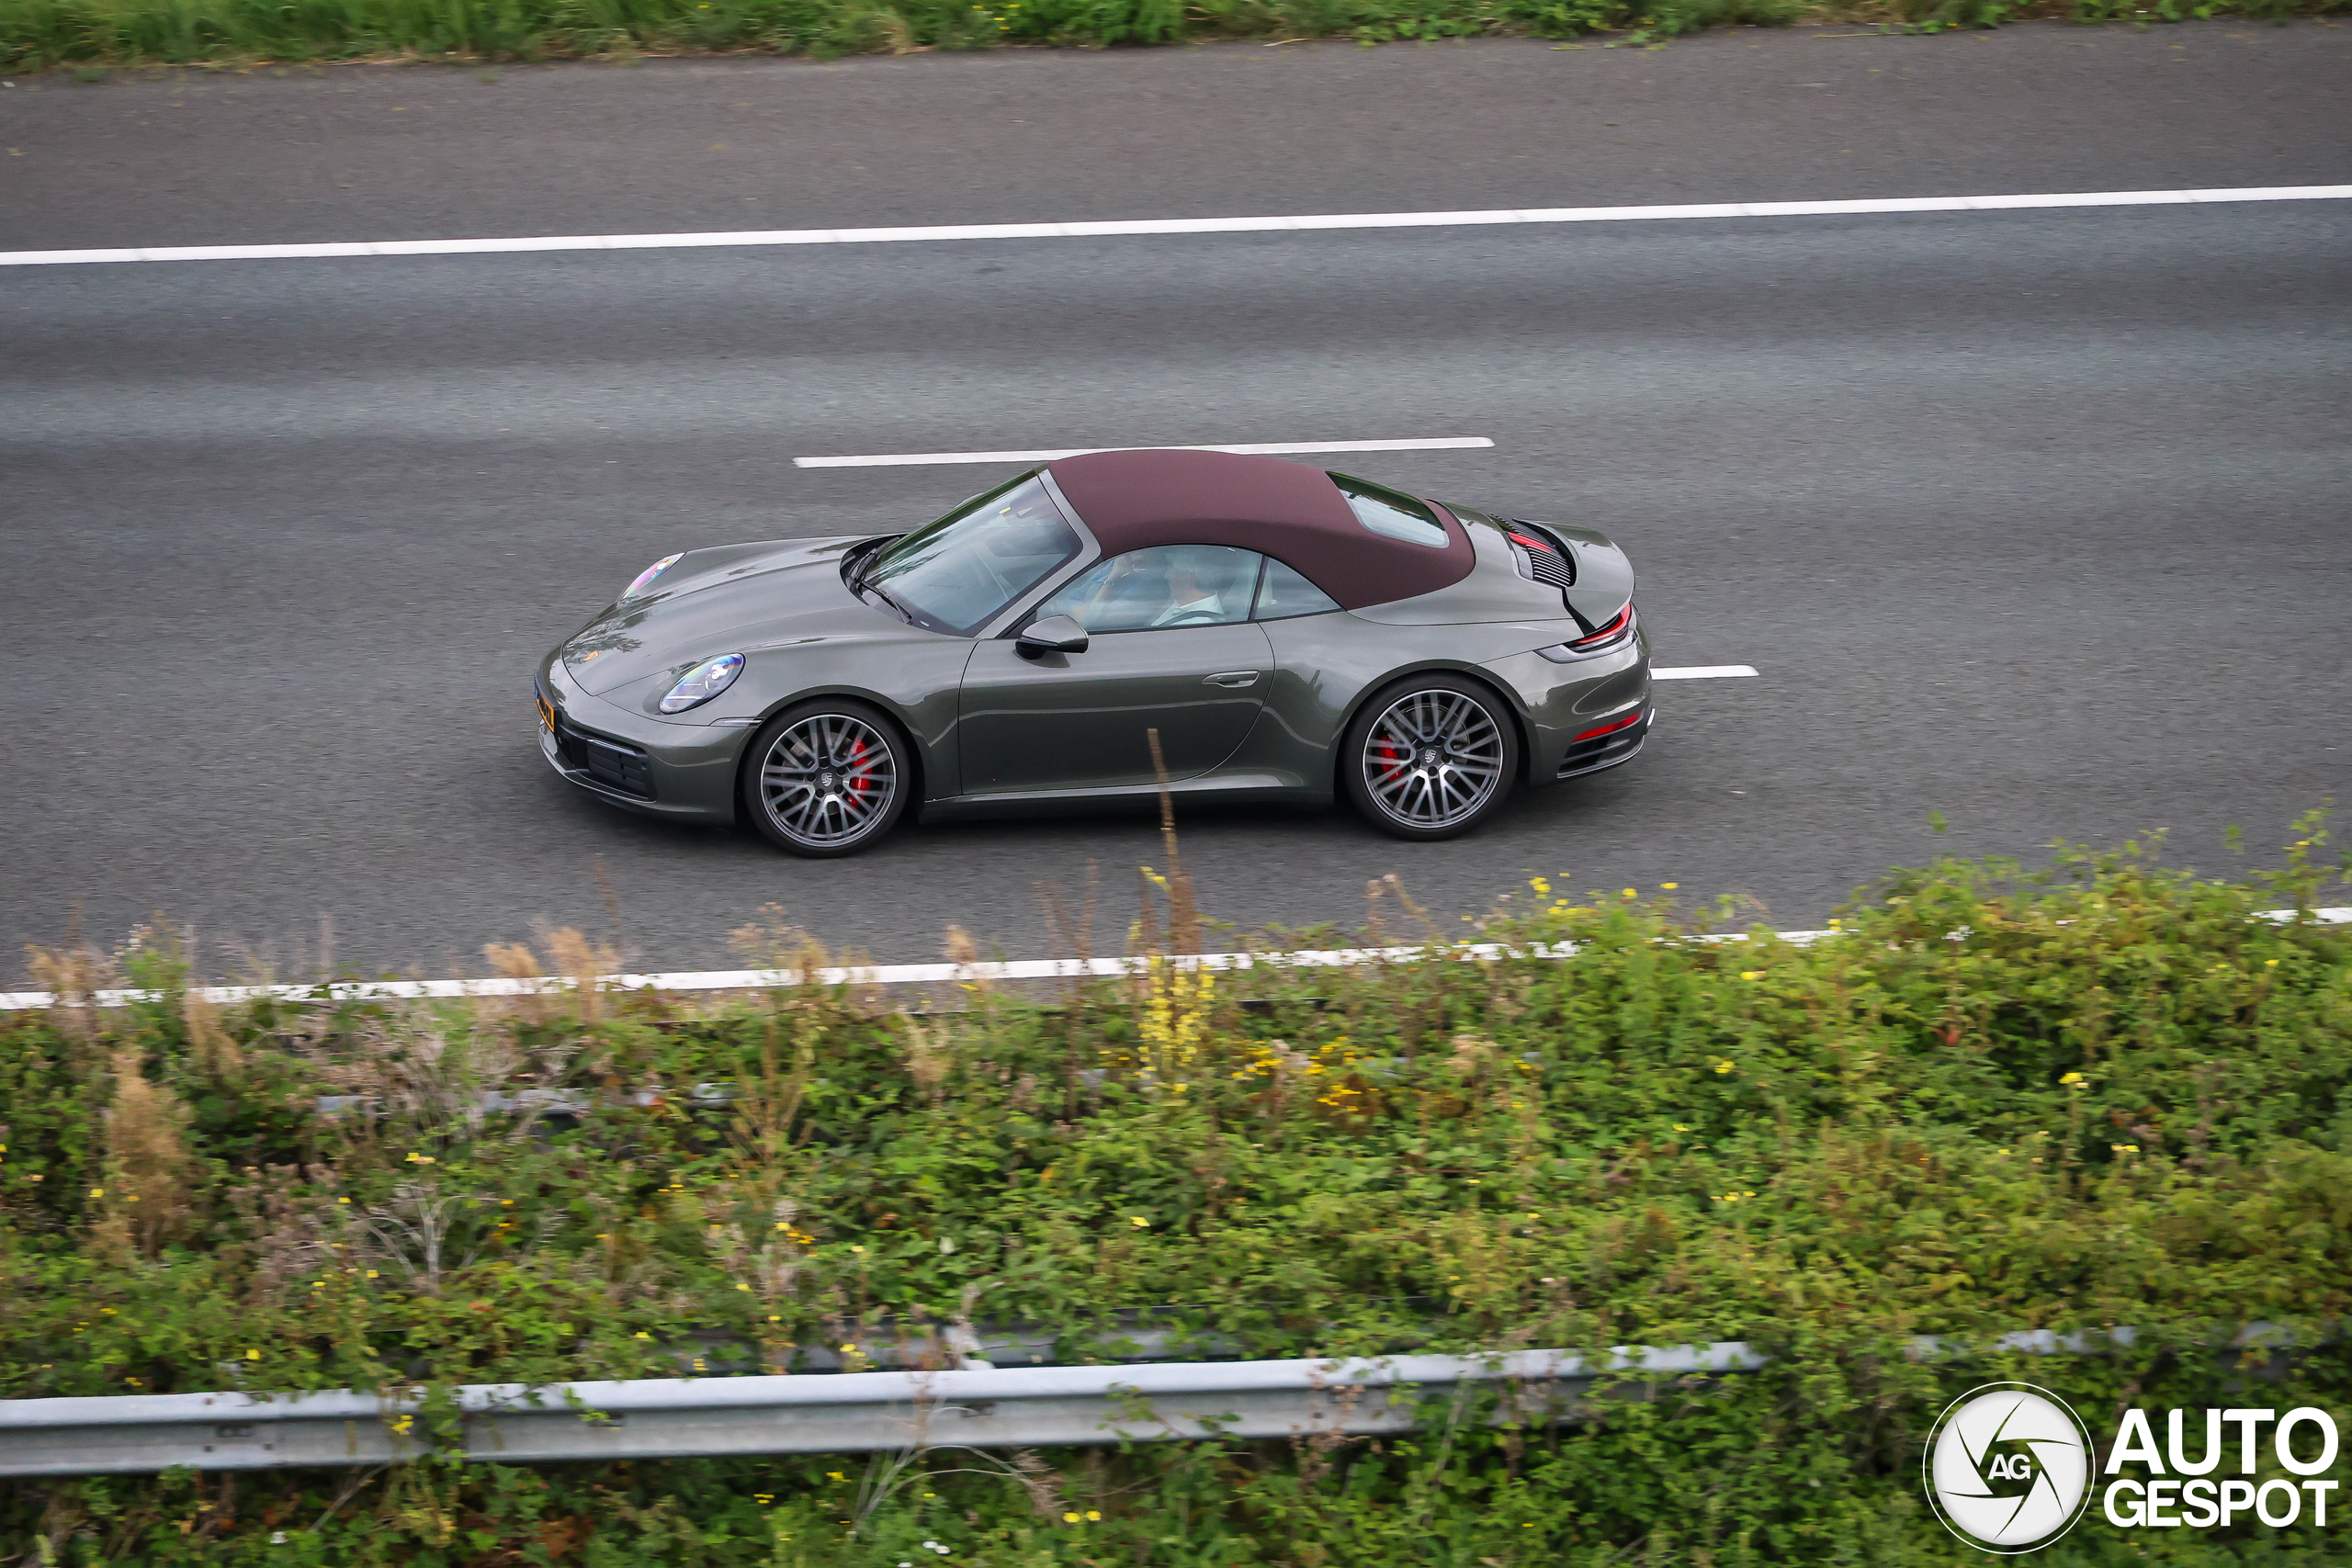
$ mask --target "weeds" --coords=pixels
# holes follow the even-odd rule
[[[187,1199],[189,1161],[184,1140],[187,1113],[170,1089],[152,1083],[145,1075],[142,1052],[134,1044],[116,1049],[109,1062],[116,1089],[106,1117],[104,1186],[93,1192],[108,1198],[107,1212],[97,1226],[103,1250],[119,1256],[122,1243],[135,1243],[141,1252],[152,1258],[162,1241],[180,1234],[190,1213]]]
[[[1154,44],[1226,37],[1295,41],[1346,38],[1363,43],[1510,35],[1567,39],[1609,32],[1637,47],[1718,26],[1781,26],[1806,18],[1859,21],[1909,32],[1990,27],[2024,17],[2059,16],[2083,21],[2176,21],[2223,14],[2275,18],[2342,13],[2352,0],[2170,0],[2138,9],[2120,0],[0,0],[0,65],[21,72],[62,65],[81,83],[104,80],[106,66],[159,62],[310,62],[382,58],[501,62],[567,57],[629,63],[653,53],[755,52],[834,56],[982,48],[1002,43],[1087,47]]]
[[[2046,870],[1955,861],[1899,874],[1841,912],[1839,939],[1726,942],[1665,895],[1567,894],[1541,879],[1476,924],[1501,959],[1464,962],[1394,881],[1376,883],[1373,915],[1421,934],[1425,957],[1350,968],[1198,974],[1169,959],[1041,1005],[974,986],[963,1012],[912,1016],[815,977],[828,956],[773,909],[742,940],[776,985],[696,1001],[600,987],[618,959],[572,932],[537,942],[571,983],[513,999],[194,1005],[186,943],[157,923],[114,954],[74,942],[34,959],[62,1003],[0,1022],[0,1382],[9,1396],[510,1382],[866,1367],[891,1344],[934,1366],[973,1356],[1009,1325],[1052,1336],[1061,1359],[1106,1358],[1140,1331],[1259,1356],[1747,1339],[1776,1353],[1774,1368],[1713,1389],[1636,1388],[1574,1428],[1499,1427],[1459,1411],[1410,1437],[1308,1447],[1215,1441],[1142,1453],[965,1459],[919,1441],[865,1472],[832,1458],[515,1470],[433,1462],[393,1472],[19,1483],[0,1490],[0,1557],[61,1562],[1082,1563],[1945,1562],[1938,1526],[1912,1505],[1917,1431],[1962,1379],[2000,1374],[1997,1356],[1927,1367],[1894,1351],[1903,1336],[2134,1325],[2133,1349],[2038,1369],[2087,1406],[2224,1398],[2210,1336],[2251,1318],[2316,1331],[2352,1307],[2352,931],[2258,912],[2329,902],[2323,828],[2311,819],[2274,871],[2222,884],[2162,863],[2152,844],[2062,852]],[[2343,1407],[2352,1365],[2340,1337],[2272,1369],[2262,1400]],[[164,994],[124,1009],[89,999],[115,975]],[[1273,933],[1269,947],[1339,945],[1340,932]],[[1151,887],[1161,948],[1183,906]],[[2233,1562],[2232,1537],[2170,1560]],[[2069,1562],[2128,1556],[2086,1533]]]

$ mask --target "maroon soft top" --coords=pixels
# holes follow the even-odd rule
[[[1383,536],[1364,526],[1328,475],[1317,468],[1272,457],[1183,449],[1100,451],[1048,464],[1052,478],[1109,556],[1154,546],[1187,544],[1226,545],[1261,552],[1289,564],[1348,610],[1435,592],[1469,575],[1475,549],[1458,520],[1433,504],[1449,537],[1442,549]]]

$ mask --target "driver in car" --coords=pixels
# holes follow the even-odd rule
[[[1157,547],[1119,556],[1101,565],[1067,588],[1046,611],[1068,614],[1092,632],[1157,629],[1211,625],[1246,618],[1249,595],[1254,586],[1258,557],[1235,547]]]
[[[1155,628],[1171,626],[1189,620],[1195,622],[1217,622],[1227,618],[1219,592],[1203,588],[1190,565],[1180,558],[1170,560],[1165,578],[1169,604],[1150,623]]]

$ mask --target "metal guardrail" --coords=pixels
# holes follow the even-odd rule
[[[239,1392],[0,1401],[0,1477],[379,1465],[413,1461],[436,1450],[483,1461],[543,1462],[920,1450],[932,1447],[1030,1448],[1231,1438],[1254,1438],[1385,1434],[1465,1417],[1470,1397],[1484,1393],[1474,1418],[1551,1425],[1576,1421],[1605,1376],[1615,1397],[1640,1396],[1667,1381],[1708,1380],[1767,1366],[1771,1359],[1742,1341],[1665,1348],[1623,1347],[1593,1358],[1555,1348],[1494,1354],[998,1368],[972,1358],[955,1370],[458,1386],[437,1409],[415,1388],[381,1395],[344,1390],[270,1396]],[[2138,1330],[2119,1326],[2073,1331],[2018,1330],[1984,1341],[1916,1336],[1906,1352],[1919,1359],[1987,1351],[2044,1356],[2090,1354],[2139,1343]],[[2281,1355],[2336,1337],[2336,1325],[2311,1334],[2254,1321],[2211,1341],[2216,1355],[2239,1361],[2257,1352],[2275,1369]]]
[[[1483,1387],[1498,1396],[1484,1418],[1567,1421],[1604,1372],[1659,1381],[1754,1370],[1766,1359],[1742,1343],[1626,1348],[1592,1359],[1555,1349],[1471,1357],[1433,1356],[960,1370],[458,1387],[453,1394],[449,1449],[471,1460],[524,1462],[889,1450],[947,1445],[1023,1448],[1231,1437],[1276,1438],[1406,1431]],[[413,1461],[430,1450],[436,1418],[415,1391],[390,1396],[337,1391],[275,1396],[223,1393],[0,1401],[0,1477],[378,1464]]]

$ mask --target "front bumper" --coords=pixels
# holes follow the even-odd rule
[[[677,820],[728,823],[734,821],[734,782],[741,751],[751,733],[749,728],[653,722],[582,692],[561,674],[560,663],[534,682],[538,716],[537,739],[542,757],[566,781],[605,802],[644,815]]]

